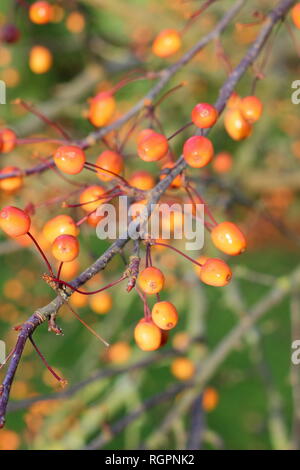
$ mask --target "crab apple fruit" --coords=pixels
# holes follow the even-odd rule
[[[0,131],[0,153],[8,153],[12,151],[15,148],[17,140],[17,137],[14,131],[10,129],[6,128],[1,130]]]
[[[1,429],[0,434],[1,432],[0,451],[5,451],[5,450],[9,451],[13,451],[17,450],[20,446],[21,442],[19,435],[15,432],[11,430],[6,429],[6,430]]]
[[[112,297],[110,293],[108,292],[102,291],[104,292],[99,292],[91,296],[90,297],[89,304],[94,313],[101,314],[105,314],[109,312],[111,310],[112,306]]]
[[[191,118],[193,122],[197,127],[202,128],[209,128],[213,126],[217,120],[218,118],[218,112],[216,108],[208,103],[198,103],[193,109],[191,114]]]
[[[152,45],[152,51],[155,55],[159,57],[164,58],[168,57],[176,53],[180,48],[182,43],[180,34],[177,30],[173,29],[165,29],[158,34],[154,41]]]
[[[43,234],[45,238],[49,243],[53,243],[56,238],[61,235],[67,235],[78,236],[79,230],[75,222],[71,216],[62,214],[51,219],[44,225],[43,230]]]
[[[29,17],[32,22],[40,25],[49,23],[51,21],[53,13],[53,7],[46,1],[36,1],[30,6],[29,11]]]
[[[11,44],[15,43],[19,40],[20,36],[20,30],[13,24],[6,24],[1,28],[0,33],[0,40],[4,42],[4,43]]]
[[[160,292],[163,288],[164,284],[164,276],[162,272],[158,268],[152,267],[148,267],[143,270],[140,274],[138,279],[138,283],[143,292],[149,295],[156,294]]]
[[[240,106],[240,110],[243,116],[248,122],[253,123],[257,121],[258,121],[262,114],[263,108],[263,106],[261,100],[255,96],[247,96],[242,99],[241,102]]]
[[[89,214],[87,220],[88,225],[90,225],[92,227],[97,227],[98,223],[102,220],[104,216],[102,215],[97,215],[96,211]]]
[[[298,3],[292,8],[291,12],[292,20],[295,26],[299,29],[300,29],[300,3]]]
[[[138,323],[135,328],[134,333],[134,338],[136,343],[141,350],[146,351],[151,351],[159,349],[161,346],[162,337],[162,333],[159,327],[154,324],[152,320],[142,318]]]
[[[241,97],[235,92],[233,92],[229,98],[226,104],[226,107],[229,109],[235,109],[239,108],[239,107],[241,103]]]
[[[153,176],[149,172],[141,170],[134,173],[133,173],[129,179],[129,182],[131,186],[138,189],[147,191],[153,188],[155,184],[155,180]]]
[[[224,121],[224,125],[227,132],[230,137],[234,140],[238,141],[242,140],[246,138],[251,134],[252,128],[251,124],[245,119],[239,109],[229,109],[225,114]]]
[[[80,173],[84,167],[86,159],[84,151],[80,147],[69,145],[61,146],[56,150],[53,158],[56,165],[58,169],[67,174],[74,175]]]
[[[102,186],[98,185],[92,185],[87,188],[81,193],[80,198],[80,204],[82,204],[82,209],[87,212],[91,212],[96,210],[105,200],[105,199],[100,197],[106,193],[106,191]]]
[[[183,179],[181,174],[178,174],[173,180],[170,185],[171,188],[176,189],[181,187],[182,185]],[[173,162],[168,162],[162,166],[162,170],[169,169],[171,170],[173,167],[174,169],[175,163]],[[166,174],[161,174],[160,176],[160,180],[162,180],[168,175]]]
[[[137,145],[139,145],[141,141],[145,138],[150,136],[152,134],[156,132],[151,128],[146,128],[139,132],[138,136],[137,137]]]
[[[194,363],[188,358],[182,357],[180,357],[173,360],[171,366],[171,371],[174,376],[178,379],[184,381],[191,380],[195,374],[196,370]]]
[[[88,296],[79,292],[74,291],[72,294],[69,301],[71,305],[75,308],[81,308],[85,307],[88,303]]]
[[[202,266],[201,266],[194,264],[194,270],[196,274],[199,278],[200,280],[200,275],[202,267],[210,257],[204,255],[200,255],[196,260],[198,263],[202,265]]]
[[[233,162],[231,154],[227,152],[221,152],[216,155],[215,156],[212,162],[212,166],[213,168],[216,172],[221,174],[226,173],[232,168]]]
[[[216,407],[219,401],[219,395],[216,389],[212,387],[208,387],[203,391],[202,406],[204,411],[208,412],[213,411]]]
[[[177,325],[178,321],[178,313],[175,307],[171,302],[167,301],[161,301],[156,303],[155,303],[152,309],[152,314],[151,314],[153,322],[162,330],[169,330],[173,328]]]
[[[234,223],[228,222],[222,222],[214,227],[211,232],[211,237],[212,241],[217,248],[225,253],[229,255],[238,255],[245,251],[247,245],[245,237],[241,231]]]
[[[8,235],[12,237],[16,237],[24,235],[30,231],[31,220],[28,214],[22,210],[16,207],[12,206],[5,206],[0,212],[0,228]]]
[[[106,355],[106,359],[110,362],[114,364],[122,364],[126,363],[129,359],[132,351],[130,346],[127,342],[123,341],[118,341],[117,343],[111,344],[107,350]]]
[[[124,167],[123,156],[118,153],[110,150],[106,150],[101,153],[96,162],[96,165],[112,172],[118,175],[122,173]],[[99,168],[97,171],[97,175],[99,179],[106,182],[113,180],[116,176],[106,172],[102,172]]]
[[[91,99],[89,106],[88,117],[91,123],[96,127],[100,127],[104,126],[109,123],[116,109],[116,102],[114,97],[111,92],[101,92]]]
[[[64,263],[61,269],[61,278],[68,281],[73,279],[79,271],[80,269],[80,264],[78,260],[79,259],[74,259],[73,261]]]
[[[209,258],[202,267],[200,273],[200,280],[205,284],[213,286],[220,287],[227,285],[230,281],[232,277],[232,273],[229,267],[223,260],[216,258]]]
[[[66,26],[69,31],[74,34],[78,34],[82,33],[85,28],[86,24],[86,22],[85,18],[83,14],[77,11],[74,11],[70,13],[66,19]]]
[[[200,168],[206,166],[212,159],[214,154],[214,150],[212,142],[207,138],[203,136],[191,136],[185,143],[183,149],[183,154],[184,158],[188,165],[194,168]]]
[[[52,253],[55,258],[59,261],[64,262],[70,262],[77,258],[79,253],[79,243],[76,237],[69,235],[64,234],[57,237],[52,244]]]
[[[0,189],[1,189],[6,192],[13,192],[19,189],[23,184],[23,177],[19,168],[14,166],[8,166],[0,170],[0,175],[3,175],[17,172],[21,173],[19,175],[0,180]]]
[[[138,154],[141,159],[147,162],[158,161],[166,155],[168,151],[168,141],[165,136],[154,131],[149,132],[141,138],[138,138]]]
[[[29,66],[32,72],[36,74],[43,74],[49,71],[51,67],[53,62],[53,58],[52,54],[49,49],[43,46],[38,45],[33,47],[30,51],[29,56]]]

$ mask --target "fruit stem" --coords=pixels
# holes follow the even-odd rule
[[[196,265],[200,267],[204,266],[203,265],[187,255],[180,250],[170,245],[163,243],[154,241],[153,240],[152,245],[156,245],[166,247],[171,249],[182,256]]]
[[[36,110],[33,106],[21,99],[18,99],[13,103],[21,105],[24,109],[38,117],[41,120],[46,124],[52,127],[53,128],[65,138],[68,142],[70,141],[70,137],[67,133],[60,125],[43,115],[40,111]]]
[[[98,201],[102,199],[107,199],[107,201],[111,200],[112,198],[123,194],[124,193],[120,192],[112,194],[116,187],[108,191],[102,195],[93,200],[88,201],[83,203],[73,204],[65,204],[64,207],[69,208],[75,208],[84,206]]]
[[[76,288],[69,283],[68,283],[53,276],[51,280],[60,284],[64,285],[69,288],[73,290],[75,292],[77,292],[83,295],[93,295],[103,291],[107,289],[116,285],[122,281],[126,278],[127,278],[127,275],[124,274],[123,276],[107,285],[95,291],[88,292],[86,291],[80,291],[82,290]]]
[[[121,181],[127,186],[129,186],[129,184],[125,178],[114,172],[103,168],[97,165],[90,162],[85,162],[85,165],[84,165],[86,169],[90,169],[89,166],[96,169],[109,174],[113,176]],[[99,173],[98,171],[95,173]]]
[[[170,136],[166,139],[169,141],[172,139],[187,128],[191,126],[192,124],[193,126],[193,122],[191,121],[189,122],[180,128],[176,131]]]
[[[29,339],[33,346],[35,350],[41,359],[44,364],[50,372],[55,378],[62,386],[63,388],[66,384],[67,386],[67,381],[59,376],[48,363],[44,356],[39,349],[33,339],[31,335],[30,334]]]
[[[135,288],[143,303],[144,309],[144,316],[145,320],[150,320],[151,318],[151,313],[148,304],[147,305],[146,295],[140,291],[140,290],[136,285]]]
[[[69,309],[75,317],[79,320],[82,325],[86,328],[100,341],[107,347],[108,347],[111,345],[103,338],[91,327],[83,320],[69,304],[66,304]]]
[[[60,277],[62,269],[64,262],[60,262],[57,274],[57,279],[60,279]]]
[[[112,95],[122,88],[128,84],[141,80],[152,80],[157,78],[157,73],[151,72],[147,72],[142,75],[137,77],[126,77],[120,81],[120,82],[113,86],[111,90],[108,91],[108,93],[112,94]]]
[[[181,32],[181,35],[185,34],[192,25],[197,18],[212,4],[218,0],[207,0],[201,7],[201,8],[195,11],[190,17],[183,28]]]
[[[204,210],[207,215],[208,215],[213,223],[214,226],[218,225],[217,221],[216,221],[211,212],[208,206],[208,205],[200,195],[196,189],[190,184],[188,183],[185,188],[188,194],[190,195],[188,191],[189,190],[193,191],[197,198],[199,199],[200,203],[204,205]]]
[[[43,258],[46,264],[50,274],[52,276],[54,275],[53,272],[51,265],[48,260],[47,257],[37,241],[33,235],[29,232],[27,232],[27,234],[31,239],[35,245],[39,252]]]
[[[158,107],[169,95],[181,88],[185,86],[186,86],[186,82],[181,82],[181,83],[173,87],[164,93],[160,98],[154,105],[154,108]]]

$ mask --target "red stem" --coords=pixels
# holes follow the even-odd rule
[[[151,244],[156,245],[166,247],[171,249],[182,256],[196,265],[200,267],[204,266],[203,265],[187,255],[183,253],[183,252],[176,248],[170,245],[164,243],[153,241],[153,243]]]
[[[33,339],[31,335],[30,334],[29,339],[33,346],[35,350],[41,359],[44,364],[53,376],[60,382],[63,387],[67,384],[67,381],[59,376],[48,363],[47,361],[37,346]]]
[[[82,319],[72,307],[68,304],[66,304],[69,309],[72,313],[80,322],[86,328],[99,340],[107,347],[109,347],[110,346],[108,342],[103,339],[99,334]]]
[[[57,279],[60,279],[61,272],[64,262],[60,262],[57,274]]]
[[[44,260],[46,264],[50,274],[52,276],[54,275],[53,272],[51,265],[48,260],[44,252],[37,241],[34,237],[30,232],[27,232],[27,234],[31,239],[37,248]]]
[[[149,307],[147,303],[146,296],[145,294],[141,292],[137,286],[135,286],[135,289],[140,297],[143,303],[144,309],[144,316],[146,320],[152,319],[151,318],[151,313]]]
[[[200,203],[204,205],[204,210],[207,215],[208,215],[215,226],[218,225],[217,221],[216,221],[211,212],[207,204],[197,191],[192,185],[188,184],[186,189],[187,191],[187,188],[193,191],[197,198],[199,199]]]
[[[34,107],[22,100],[16,100],[15,104],[20,104],[24,109],[30,112],[35,115],[40,119],[46,124],[51,126],[53,128],[59,133],[68,141],[70,141],[70,137],[67,133],[60,125],[49,119],[40,112],[34,108]]]
[[[115,281],[95,291],[88,292],[86,291],[82,291],[76,288],[70,284],[65,281],[59,279],[54,277],[53,275],[52,280],[53,281],[66,286],[67,287],[71,289],[75,292],[77,292],[83,295],[91,295],[96,294],[105,290],[116,285],[122,281],[128,276],[124,275],[122,277]]]
[[[85,168],[87,169],[91,169],[87,167],[90,166],[105,173],[107,173],[113,176],[121,181],[127,186],[129,186],[129,184],[125,178],[114,172],[103,168],[97,165],[90,162],[85,162]]]
[[[191,121],[189,122],[176,131],[170,136],[167,139],[168,141],[172,139],[187,128],[191,126],[192,124],[193,126],[193,122]]]

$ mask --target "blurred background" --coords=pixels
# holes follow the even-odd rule
[[[82,295],[70,301],[85,320],[112,344],[109,352],[63,307],[58,320],[65,336],[54,336],[43,324],[34,335],[50,365],[70,383],[63,391],[28,343],[11,391],[11,405],[5,429],[0,431],[0,449],[81,449],[93,445],[110,449],[135,449],[141,447],[172,449],[196,448],[193,439],[201,434],[201,449],[283,449],[300,446],[299,406],[300,388],[299,369],[291,363],[291,341],[300,338],[300,293],[291,286],[293,273],[299,264],[300,225],[299,217],[300,161],[300,126],[299,107],[291,102],[292,82],[300,78],[299,59],[300,34],[288,17],[285,23],[275,28],[264,52],[239,83],[236,91],[242,96],[251,94],[255,70],[263,78],[256,83],[256,93],[264,105],[263,115],[249,139],[235,143],[226,133],[221,119],[211,134],[217,154],[224,151],[227,155],[203,170],[188,170],[217,220],[230,220],[238,223],[246,235],[249,246],[247,252],[229,260],[234,274],[232,283],[222,289],[202,285],[192,265],[170,250],[156,248],[153,253],[156,266],[163,267],[167,283],[161,298],[174,302],[180,314],[180,323],[170,334],[168,344],[158,352],[144,353],[133,342],[133,329],[142,314],[142,305],[136,293],[127,294],[123,286],[112,287],[100,303]],[[88,98],[117,84],[129,71],[156,71],[168,66],[212,29],[234,2],[225,0],[215,2],[189,26],[183,37],[182,51],[166,60],[155,57],[150,50],[153,39],[164,28],[182,29],[188,18],[205,3],[197,0],[84,0],[54,1],[54,19],[47,25],[35,25],[28,18],[28,4],[34,2],[1,0],[0,28],[9,23],[18,27],[20,38],[14,43],[0,42],[0,79],[7,85],[7,105],[0,105],[0,126],[13,128],[20,139],[32,137],[56,137],[55,131],[13,101],[18,98],[34,104],[45,116],[59,123],[77,140],[84,137],[94,129],[86,118]],[[159,107],[158,115],[166,135],[170,135],[190,120],[190,111],[197,102],[214,102],[227,75],[228,60],[234,68],[257,36],[263,15],[278,2],[257,0],[247,3],[218,40],[212,42],[172,78],[165,90],[184,82],[184,86],[167,97]],[[17,243],[0,235],[0,338],[6,342],[8,351],[13,347],[17,334],[12,328],[28,318],[35,310],[51,301],[54,295],[41,278],[44,268],[32,245],[23,240]],[[21,189],[14,193],[1,189],[1,205],[36,206],[33,222],[34,232],[43,244],[41,229],[47,220],[61,212],[61,204],[47,204],[56,197],[74,191],[74,187],[50,170],[38,175],[26,177]],[[192,408],[179,413],[168,432],[159,434],[161,424],[184,400],[196,368],[204,367],[221,342],[270,292],[276,291],[265,316],[233,346],[197,394]],[[93,227],[83,225],[80,232],[81,250],[79,262],[71,263],[63,278],[71,280],[109,247],[109,243],[98,240]],[[34,145],[20,145],[10,154],[1,156],[1,168],[11,165],[24,169],[38,164],[52,153],[56,145],[45,142]],[[130,109],[153,85],[153,80],[141,80],[129,84],[117,92],[116,119]],[[135,133],[125,146],[126,178],[138,169],[149,170],[157,180],[159,172],[156,164],[143,162],[135,156],[135,137]],[[122,257],[116,256],[105,271],[94,278],[85,288],[94,289],[117,278],[124,268]],[[38,75],[30,63],[31,50],[38,45],[47,48],[46,72]],[[172,152],[179,157],[185,139],[191,135],[188,129],[172,140]],[[107,136],[108,140],[124,137],[132,125],[128,122],[118,131]],[[100,141],[87,152],[91,160],[106,148]],[[207,236],[202,254],[219,256]],[[180,189],[169,194],[173,201],[183,196]],[[67,212],[77,218],[83,217],[81,208]],[[96,181],[92,175],[79,177],[77,181]],[[275,296],[283,285],[287,295]],[[129,246],[123,254],[128,258],[133,248]],[[178,358],[188,358],[186,363],[173,362]],[[184,244],[177,241],[175,246],[184,249]]]

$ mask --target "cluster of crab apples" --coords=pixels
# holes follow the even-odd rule
[[[43,229],[43,235],[50,245],[52,255],[61,265],[71,263],[78,258],[80,247],[78,239],[79,227],[84,222],[95,228],[101,219],[97,214],[97,207],[132,188],[144,192],[144,198],[140,197],[131,204],[147,204],[150,192],[155,185],[155,179],[151,173],[144,170],[136,171],[127,181],[123,175],[125,165],[122,153],[119,149],[104,150],[98,157],[95,163],[87,162],[85,147],[71,142],[58,147],[53,155],[53,162],[59,171],[67,175],[77,175],[86,170],[92,171],[101,183],[91,185],[82,189],[76,207],[80,207],[85,214],[83,218],[76,222],[70,215],[60,214],[46,222]],[[148,351],[157,349],[166,343],[168,331],[175,327],[178,321],[178,313],[174,305],[168,301],[161,301],[159,297],[165,282],[163,271],[147,263],[145,268],[139,274],[136,286],[144,302],[144,317],[136,326],[134,333],[135,341],[142,350]],[[251,134],[254,123],[260,119],[263,108],[261,101],[255,96],[247,96],[243,98],[233,92],[227,103],[224,119],[224,126],[229,136],[237,141],[247,138]],[[165,179],[168,173],[176,164],[170,156],[170,145],[166,135],[151,128],[139,130],[136,142],[136,155],[145,162],[162,162],[160,179]],[[246,240],[240,229],[231,222],[217,223],[212,216],[208,226],[213,245],[227,255],[238,255],[246,250]],[[6,206],[0,212],[0,226],[5,233],[13,238],[28,236],[33,240],[46,261],[51,275],[55,279],[51,266],[47,258],[30,232],[31,221],[30,214],[19,208],[12,206]],[[187,166],[193,169],[203,168],[215,159],[213,142],[201,132],[197,132],[186,140],[182,149],[182,154]],[[231,269],[223,259],[201,256],[195,260],[189,258],[195,265],[196,274],[204,284],[220,287],[228,284],[232,276]],[[116,86],[113,90],[102,91],[89,100],[88,119],[95,128],[101,128],[111,123],[117,108],[115,93],[120,87]],[[161,58],[166,58],[178,52],[182,44],[182,34],[171,28],[161,32],[154,40],[152,47],[152,53]],[[191,113],[191,123],[200,131],[207,130],[213,127],[219,119],[219,112],[212,104],[201,102],[194,107]],[[46,1],[36,1],[29,7],[29,19],[34,23],[40,25],[49,23],[53,17],[53,6]],[[31,69],[37,73],[43,73],[48,70],[52,62],[51,52],[42,46],[35,46],[30,55]],[[0,179],[0,189],[8,193],[14,192],[22,187],[24,177],[22,171],[12,165],[1,169],[0,174],[14,173],[13,177]],[[17,144],[17,137],[11,129],[3,129],[0,133],[0,153],[10,153]],[[170,183],[170,189],[185,188],[185,177],[181,172]],[[224,153],[220,155],[220,168],[228,167],[228,154]],[[147,304],[147,296],[156,297],[158,301],[154,304],[151,312]],[[105,183],[116,182],[114,189],[106,190]],[[56,277],[56,282],[62,282],[60,269]]]
[[[178,313],[174,305],[168,301],[161,301],[159,296],[164,286],[164,273],[159,269],[146,262],[146,266],[139,274],[136,288],[139,290],[144,303],[144,316],[137,325],[134,332],[135,341],[142,350],[149,351],[159,349],[167,340],[167,333],[178,323]],[[106,150],[100,154],[95,163],[88,163],[84,147],[71,144],[58,146],[53,155],[53,161],[59,171],[67,175],[77,175],[86,170],[91,170],[102,183],[116,181],[121,188],[135,188],[145,193],[145,199],[132,202],[147,204],[149,197],[149,193],[156,183],[151,173],[144,171],[136,171],[128,181],[122,176],[124,165],[124,159],[120,151]],[[105,185],[93,184],[82,189],[79,195],[79,201],[76,207],[81,207],[85,215],[78,223],[70,215],[60,214],[46,222],[42,232],[51,247],[52,256],[60,263],[70,263],[78,258],[80,247],[78,239],[79,227],[84,221],[95,228],[100,220],[96,212],[101,204],[120,194],[106,189]],[[238,255],[246,250],[246,240],[242,232],[234,223],[226,221],[218,224],[213,218],[209,228],[211,240],[217,249],[228,255]],[[136,154],[145,162],[156,162],[165,158],[169,151],[169,141],[163,134],[148,128],[137,133]],[[231,281],[232,273],[227,263],[221,259],[202,256],[195,260],[189,258],[195,265],[196,273],[204,284],[219,287],[227,285]],[[210,139],[201,135],[194,135],[186,140],[183,146],[183,157],[189,167],[197,169],[206,166],[214,157],[214,148]],[[34,236],[30,233],[31,219],[30,214],[19,208],[12,206],[6,206],[0,212],[0,227],[8,235],[15,238],[28,235],[34,241]],[[242,98],[235,94],[229,100],[226,113],[233,112],[250,125],[259,119],[262,109],[259,99],[254,96]],[[114,96],[102,93],[91,100],[89,118],[96,127],[106,125],[115,107]],[[209,103],[198,103],[191,112],[192,123],[199,129],[209,129],[217,122],[219,115],[217,109]],[[18,143],[16,135],[9,129],[3,129],[0,133],[0,147],[2,153],[12,151]],[[21,174],[1,180],[0,187],[9,192],[13,192],[22,186],[23,175]],[[170,189],[184,187],[184,178],[180,173],[170,184]],[[46,261],[51,275],[57,283],[64,283],[63,279],[59,279],[60,271],[55,277],[46,256],[35,241],[36,245]],[[151,312],[147,305],[147,296],[156,296],[158,301],[154,305]],[[167,160],[161,168],[173,168],[177,162]],[[2,173],[9,172],[16,167],[3,168]],[[166,174],[161,174],[160,179],[165,178]]]

